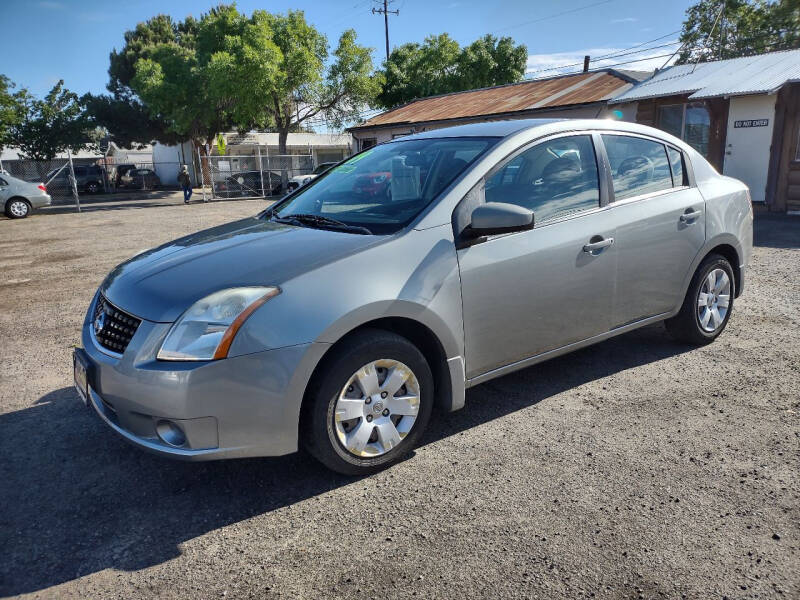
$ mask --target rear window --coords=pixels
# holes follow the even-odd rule
[[[671,168],[674,187],[680,187],[688,184],[685,172],[682,153],[674,148],[668,146],[667,150]]]
[[[672,170],[667,156],[665,144],[642,138],[619,135],[602,134],[602,138],[605,145],[611,168],[615,200],[617,201],[636,196],[653,193],[673,187]]]

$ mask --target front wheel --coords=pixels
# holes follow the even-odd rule
[[[668,332],[677,340],[699,345],[708,344],[721,334],[728,322],[732,312],[735,290],[735,282],[732,268],[728,260],[721,255],[711,254],[702,261],[693,278],[682,306],[678,314],[665,322]]]
[[[332,470],[349,475],[366,475],[382,469],[402,459],[418,442],[430,418],[433,404],[433,379],[429,365],[420,351],[406,338],[384,330],[364,330],[342,341],[335,351],[340,353],[322,367],[322,371],[312,384],[303,413],[301,425],[304,445],[311,454]]]

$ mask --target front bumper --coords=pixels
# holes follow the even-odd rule
[[[155,356],[171,324],[142,321],[123,355],[114,355],[101,348],[92,334],[90,323],[84,323],[82,338],[84,356],[88,365],[89,403],[107,425],[128,441],[146,450],[171,457],[188,460],[206,460],[255,456],[278,456],[296,451],[300,408],[307,381],[329,344],[309,343],[214,361],[194,362],[176,362],[158,361]],[[166,427],[179,429],[181,443],[173,445],[163,433]]]

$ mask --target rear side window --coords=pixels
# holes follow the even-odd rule
[[[536,224],[552,219],[598,207],[599,199],[598,171],[593,143],[589,135],[555,138],[538,144],[523,152],[501,167],[485,184],[485,197],[487,202],[501,202],[520,205],[533,211]]]
[[[667,149],[672,175],[674,187],[680,187],[688,184],[683,163],[682,153],[674,148],[668,146]]]
[[[668,189],[673,186],[672,173],[665,146],[658,142],[641,138],[606,134],[602,135],[611,167],[615,199],[617,201],[636,196]]]

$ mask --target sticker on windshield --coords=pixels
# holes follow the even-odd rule
[[[374,152],[375,148],[372,148],[366,151],[365,151],[348,161],[346,162],[349,164],[353,164],[365,158]]]
[[[333,169],[334,172],[345,173],[350,173],[354,171],[357,163],[368,156],[373,153],[374,149],[375,148],[371,148],[352,158],[345,163]]]

